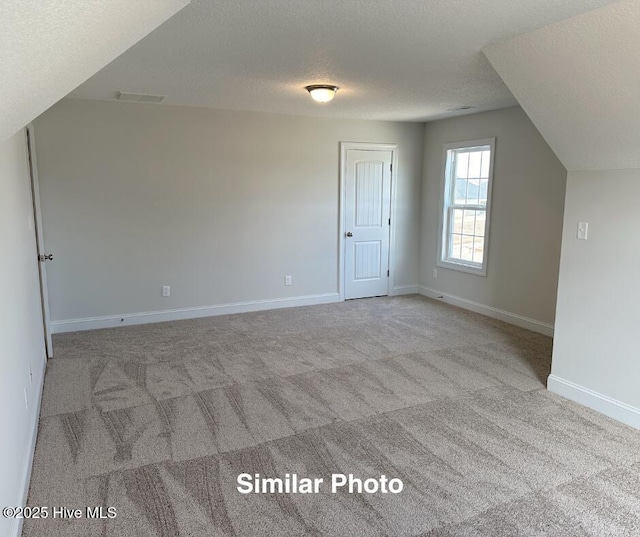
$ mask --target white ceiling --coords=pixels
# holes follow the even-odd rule
[[[488,47],[486,54],[541,133],[568,170],[591,170],[640,168],[640,67],[640,0],[625,0]]]
[[[466,105],[474,106],[472,113],[516,104],[515,99],[480,51],[486,45],[610,3],[605,0],[375,0],[193,0],[191,4],[70,94],[74,98],[112,100],[118,91],[168,95],[165,104],[368,119],[423,121],[447,116],[450,108]],[[314,104],[302,88],[309,83],[334,83],[341,87],[335,100],[327,105]]]
[[[1,0],[0,8],[0,140],[6,139],[108,63],[182,8],[189,0],[88,0],[47,0]]]

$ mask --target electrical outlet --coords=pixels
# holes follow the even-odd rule
[[[436,268],[434,268],[433,271],[433,278],[436,279],[437,277],[438,272]]]
[[[171,287],[169,286],[163,286],[162,289],[162,296],[165,297],[170,297],[171,293]]]
[[[285,278],[285,286],[291,286],[292,284],[292,276],[290,275],[286,275]]]

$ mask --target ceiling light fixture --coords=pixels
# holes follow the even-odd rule
[[[335,94],[339,88],[334,85],[329,85],[322,84],[318,85],[309,85],[304,87],[309,93],[314,100],[320,103],[325,103],[330,101],[334,98]]]

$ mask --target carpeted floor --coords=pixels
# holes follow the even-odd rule
[[[369,299],[336,304],[59,335],[54,340],[56,357],[48,362],[29,502],[29,506],[116,507],[115,519],[46,520],[25,520],[23,536],[137,537],[158,536],[440,536],[640,536],[640,432],[546,392],[544,383],[550,368],[551,339],[419,296]],[[284,478],[287,473],[326,480],[319,494],[239,494],[236,479],[242,473]],[[398,494],[330,492],[331,473],[377,479],[381,474],[404,481],[404,490]]]

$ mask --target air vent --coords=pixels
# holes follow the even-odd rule
[[[456,112],[469,110],[475,108],[474,106],[466,105],[448,109],[447,111],[450,112]]]
[[[154,95],[133,93],[129,93],[119,92],[116,98],[120,101],[134,102],[147,103],[158,103],[162,101],[167,96],[161,95]]]

